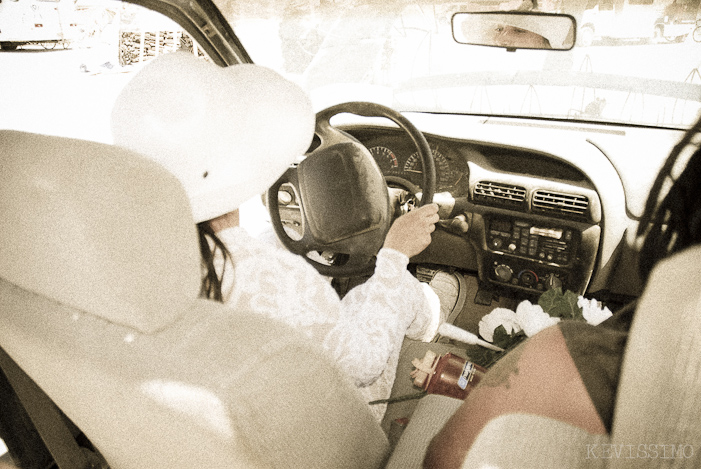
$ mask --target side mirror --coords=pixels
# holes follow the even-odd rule
[[[460,12],[454,14],[452,18],[452,25],[453,37],[455,41],[462,44],[479,45],[505,48],[509,51],[520,49],[569,50],[574,47],[576,36],[576,21],[571,15],[528,12]]]

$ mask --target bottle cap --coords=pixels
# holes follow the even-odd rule
[[[434,351],[428,350],[422,359],[415,358],[411,361],[415,368],[410,374],[414,381],[414,385],[422,388],[426,387],[431,376],[435,370],[437,355]]]

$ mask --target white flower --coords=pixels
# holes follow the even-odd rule
[[[501,325],[505,329],[508,334],[516,333],[522,330],[514,312],[506,308],[495,308],[493,311],[482,317],[479,323],[479,333],[487,342],[493,342],[493,338],[494,330]]]
[[[603,307],[594,299],[589,300],[584,298],[583,296],[579,296],[577,303],[580,308],[582,308],[582,313],[585,320],[590,324],[595,326],[612,316],[612,312],[607,307]]]
[[[544,329],[558,323],[561,318],[552,317],[542,309],[542,308],[539,304],[533,305],[529,300],[523,300],[517,307],[515,315],[521,327],[526,335],[530,337]]]

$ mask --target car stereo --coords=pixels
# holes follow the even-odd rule
[[[528,290],[543,291],[550,288],[576,288],[571,273],[581,236],[578,230],[566,226],[537,223],[516,218],[500,217],[485,218],[487,252],[485,257],[488,279],[495,283]]]
[[[487,224],[487,239],[488,247],[493,251],[507,253],[560,265],[569,265],[572,260],[572,255],[576,249],[578,233],[571,228],[536,225],[526,221],[499,218],[486,220]]]

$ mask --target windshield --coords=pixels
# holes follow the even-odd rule
[[[310,93],[317,109],[343,101],[361,100],[378,102],[406,111],[530,117],[673,127],[686,127],[695,121],[701,107],[701,29],[694,34],[700,0],[645,0],[591,1],[550,0],[534,3],[526,0],[465,2],[416,2],[383,0],[295,1],[216,1],[254,61],[273,68],[301,84]],[[576,44],[570,51],[538,50],[508,51],[504,48],[459,44],[454,39],[450,21],[457,11],[526,10],[571,14],[577,21]]]

